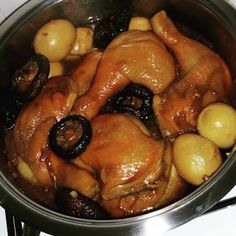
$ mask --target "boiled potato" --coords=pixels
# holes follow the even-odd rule
[[[151,30],[151,26],[148,19],[144,17],[140,17],[138,16],[136,17],[132,17],[129,23],[129,25],[128,29],[131,30],[135,30],[146,31]]]
[[[210,176],[219,168],[223,161],[220,152],[218,148],[214,143],[207,139],[196,134],[183,134],[178,137],[175,141],[173,145],[173,156],[174,164],[180,176],[186,181],[194,185],[199,185],[205,181]]]
[[[50,62],[50,65],[49,78],[54,76],[58,76],[63,75],[64,71],[64,67],[62,63],[60,62]]]
[[[85,27],[78,27],[76,30],[76,40],[74,45],[70,53],[70,54],[75,55],[83,55],[87,53],[92,49],[93,43],[93,31],[91,28]]]
[[[200,135],[209,139],[215,143],[219,148],[227,148],[231,147],[235,144],[236,138],[236,110],[232,107],[226,104],[222,103],[213,103],[205,108],[200,114],[197,121],[197,128]]]
[[[63,19],[55,19],[57,20],[52,20],[41,27],[34,37],[33,45],[36,53],[42,54],[47,57],[50,62],[58,62],[62,60],[69,54],[72,49],[76,39],[76,30],[74,26],[70,21]]]
[[[29,166],[20,158],[18,158],[18,162],[17,169],[20,175],[25,179],[29,181],[35,183],[33,182],[37,182],[35,177]]]

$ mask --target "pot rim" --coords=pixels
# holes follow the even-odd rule
[[[8,181],[4,175],[0,171],[0,192],[1,196],[0,201],[1,205],[12,213],[18,213],[15,215],[27,223],[41,229],[46,233],[48,229],[47,224],[35,223],[36,222],[52,222],[57,224],[57,226],[64,227],[66,226],[71,227],[75,230],[81,229],[100,230],[106,229],[117,230],[127,227],[135,227],[141,223],[145,222],[146,225],[152,224],[153,221],[156,224],[161,223],[158,232],[163,232],[171,229],[183,224],[208,210],[222,198],[236,183],[236,179],[230,176],[235,176],[234,171],[236,167],[236,152],[234,151],[227,159],[216,173],[211,176],[208,181],[204,183],[191,193],[183,198],[165,207],[146,214],[122,219],[102,220],[91,220],[67,216],[49,209],[33,201],[27,197]],[[224,189],[218,189],[214,188],[215,184],[219,187],[224,185]],[[232,182],[225,181],[230,178]],[[19,210],[15,207],[19,205]],[[34,217],[32,219],[32,213]],[[186,215],[186,210],[188,211]]]
[[[48,221],[64,225],[66,224],[71,227],[78,228],[102,229],[128,227],[133,225],[137,225],[141,222],[153,220],[156,222],[160,221],[164,224],[162,228],[164,231],[173,228],[190,220],[206,211],[221,199],[236,183],[234,171],[236,167],[236,151],[234,151],[225,161],[218,171],[210,177],[208,181],[204,183],[191,193],[170,205],[146,214],[122,219],[102,220],[91,220],[72,217],[61,214],[47,208],[33,201],[17,189],[14,185],[9,182],[2,172],[0,172],[0,204],[5,208],[14,214],[33,225],[42,228],[46,231],[47,227],[40,224]],[[19,27],[18,20],[22,25],[27,21],[38,11],[54,3],[62,2],[63,0],[54,1],[52,0],[37,0],[39,1],[29,0],[24,4],[13,12],[10,16],[5,19],[0,26],[0,49],[8,41]],[[236,40],[236,25],[233,23],[236,22],[236,10],[227,3],[221,0],[194,0],[215,15]],[[216,185],[223,188],[219,190],[213,187]],[[177,217],[183,213],[183,217]],[[224,9],[227,15],[223,10]]]

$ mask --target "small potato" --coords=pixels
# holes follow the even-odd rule
[[[138,17],[132,17],[129,23],[128,31],[129,30],[135,30],[146,31],[151,30],[151,26],[148,19],[144,17],[140,17],[136,16]]]
[[[209,139],[215,143],[219,148],[227,148],[231,147],[235,144],[236,140],[236,110],[232,107],[226,104],[222,103],[213,103],[205,108],[200,114],[197,121],[197,128],[200,135]]]
[[[194,185],[199,185],[205,181],[210,176],[219,168],[223,161],[220,152],[218,148],[214,143],[207,139],[196,134],[183,134],[178,137],[175,141],[173,145],[173,156],[174,164],[180,176],[187,182]]]
[[[72,49],[76,39],[76,30],[74,26],[70,21],[63,19],[55,19],[57,20],[52,20],[41,27],[34,37],[34,41],[33,43],[34,49],[36,53],[42,54],[47,57],[50,62],[58,62],[64,59],[69,53]]]
[[[64,68],[62,63],[60,62],[51,62],[50,65],[49,78],[54,76],[58,76],[63,75],[64,71]]]
[[[70,54],[75,55],[83,55],[87,53],[92,49],[93,43],[93,31],[91,28],[85,27],[80,27],[76,28],[76,40],[74,45],[70,53]]]
[[[35,183],[33,182],[37,182],[35,177],[33,173],[27,164],[20,158],[18,158],[18,162],[17,169],[20,175],[25,179],[29,181]]]

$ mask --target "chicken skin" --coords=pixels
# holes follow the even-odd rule
[[[164,206],[186,194],[187,185],[178,174],[172,160],[172,142],[179,134],[196,131],[197,118],[202,109],[210,103],[225,99],[231,94],[232,82],[228,67],[218,55],[204,45],[181,34],[163,10],[150,20],[153,32],[149,31],[133,31],[123,32],[113,40],[103,52],[93,49],[70,75],[50,78],[38,96],[25,106],[17,118],[13,133],[13,139],[17,156],[28,165],[39,185],[71,188],[100,203],[112,217],[125,217],[138,214]],[[69,160],[62,159],[54,153],[49,145],[48,135],[53,125],[67,115],[82,115],[89,120],[92,131],[92,137],[82,154]],[[131,83],[136,83],[145,86],[153,92],[153,102],[150,106],[154,110],[145,122],[126,114],[117,114],[118,109],[114,109],[113,114],[101,114],[105,109],[100,112],[108,99]],[[148,126],[153,127],[160,126],[162,136],[154,137],[152,130],[148,130]],[[65,136],[71,136],[66,141],[75,135],[70,129]],[[82,123],[77,134],[84,131]],[[140,97],[138,103],[145,103]],[[127,103],[133,103],[131,98]]]
[[[153,106],[161,129],[164,136],[175,137],[180,134],[186,132],[195,131],[197,118],[203,108],[210,103],[228,98],[232,91],[232,80],[228,68],[221,58],[206,46],[181,34],[163,10],[155,15],[151,20],[152,29],[156,34],[164,43],[167,47],[171,49],[176,57],[179,67],[179,75],[177,81],[170,86],[168,90],[163,93],[159,96],[154,96]]]
[[[47,150],[47,140],[49,130],[56,121],[69,114],[73,104],[77,97],[77,93],[76,88],[73,82],[67,78],[63,77],[61,77],[54,79],[49,79],[45,87],[41,92],[33,101],[26,105],[19,115],[16,122],[13,132],[14,141],[17,154],[29,165],[39,182],[43,184],[49,184],[52,182],[46,165],[44,152]]]
[[[78,93],[78,97],[79,97],[85,94],[89,89],[93,80],[95,73],[96,75],[97,66],[101,58],[102,54],[103,53],[97,50],[93,50],[84,58],[83,62],[83,66],[78,66],[72,73],[72,79],[75,83],[77,88]]]
[[[121,34],[111,42],[103,54],[94,80],[92,85],[88,92],[77,100],[73,108],[74,113],[81,114],[90,120],[98,113],[101,108],[110,97],[124,88],[130,82],[138,83],[144,85],[150,89],[156,94],[164,91],[169,84],[175,79],[175,67],[174,60],[170,53],[168,52],[163,44],[152,32],[130,31]]]
[[[93,136],[90,144],[85,152],[72,162],[76,163],[82,161],[96,171],[102,183],[102,188],[101,195],[104,200],[112,199],[142,190],[151,185],[159,178],[163,171],[162,162],[164,147],[163,141],[158,141],[144,134],[136,124],[128,117],[122,114],[107,114],[97,116],[92,120]]]
[[[113,199],[108,200],[103,198],[103,205],[106,210],[115,218],[120,217],[126,217],[132,215],[137,215],[142,213],[146,211],[149,211],[158,207],[167,205],[184,195],[185,191],[186,193],[187,186],[183,180],[178,175],[172,162],[172,148],[171,144],[167,142],[164,146],[163,159],[163,170],[162,175],[151,184],[147,185],[146,187],[139,191],[132,193]]]
[[[47,81],[45,86],[37,97],[32,101],[24,106],[24,109],[22,110],[17,118],[15,126],[13,130],[13,137],[17,155],[29,166],[39,184],[44,186],[63,185],[74,188],[88,196],[93,197],[95,196],[99,189],[97,181],[90,173],[79,168],[69,163],[62,161],[56,156],[52,154],[48,145],[48,135],[51,128],[55,122],[70,114],[73,106],[80,93],[83,93],[88,88],[88,84],[93,78],[101,53],[97,51],[93,51],[89,56],[89,63],[86,58],[79,66],[72,76],[64,76],[52,78]],[[78,178],[73,178],[70,176],[84,176],[83,178],[88,180],[82,188]],[[64,169],[66,174],[62,177],[61,169]],[[84,87],[77,85],[81,83],[80,80],[87,83],[83,83]],[[92,68],[96,68],[92,71],[90,69]],[[88,188],[93,191],[87,191]],[[78,91],[81,87],[81,91]]]

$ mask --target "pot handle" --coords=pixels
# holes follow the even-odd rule
[[[223,200],[222,200],[216,204],[206,212],[203,214],[206,214],[214,212],[225,208],[228,207],[236,205],[236,196],[230,198]]]
[[[23,231],[22,228],[22,222],[16,217],[10,214],[9,212],[5,211],[6,222],[7,226],[7,230],[8,236],[22,236]]]
[[[31,226],[24,223],[22,236],[38,236],[40,235],[40,231]]]
[[[31,226],[24,223],[23,230],[22,228],[23,222],[19,219],[13,215],[6,211],[5,212],[6,222],[7,226],[7,230],[8,236],[39,236],[41,231],[37,230]]]

